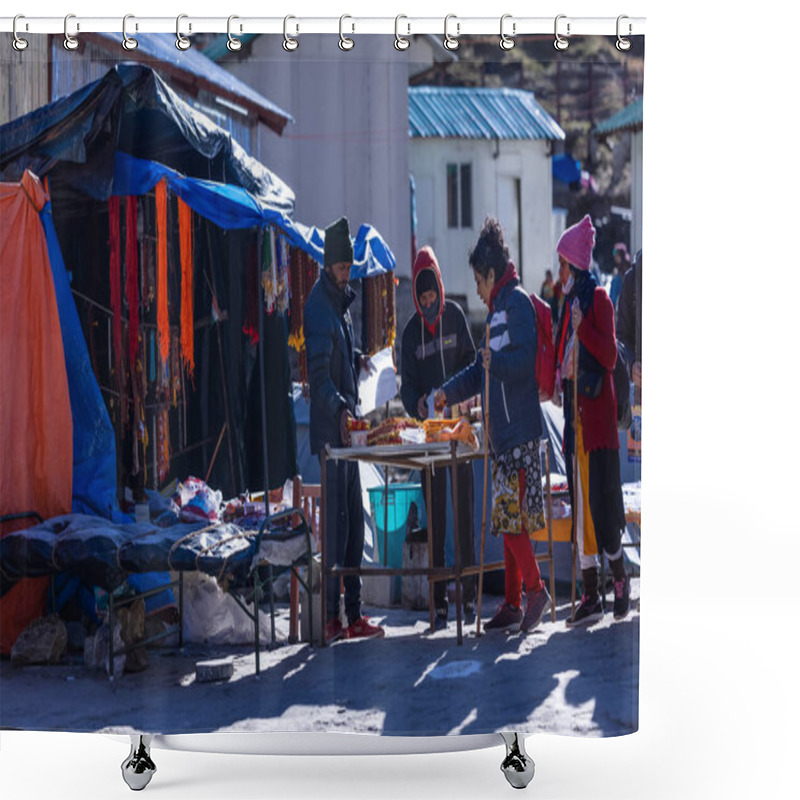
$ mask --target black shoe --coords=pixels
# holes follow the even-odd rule
[[[471,625],[475,623],[476,619],[476,614],[475,603],[471,602],[465,602],[463,609],[463,622],[467,625]]]
[[[599,596],[595,596],[593,599],[584,594],[581,599],[580,603],[576,609],[574,615],[566,620],[566,627],[588,626],[602,619],[603,615],[603,608]]]
[[[445,629],[447,627],[448,613],[448,608],[446,607],[436,609],[434,621],[434,630],[436,631]]]
[[[551,598],[546,588],[542,586],[538,593],[528,597],[526,611],[520,626],[521,632],[525,633],[536,628],[540,623],[545,613],[550,609],[551,603]]]
[[[630,608],[630,579],[627,575],[620,581],[614,580],[614,605],[613,614],[615,620],[620,620],[626,617]]]

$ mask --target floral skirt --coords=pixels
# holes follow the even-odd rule
[[[545,526],[539,445],[540,440],[536,438],[499,455],[493,460],[491,529],[495,537],[501,533],[512,534],[528,534]]]

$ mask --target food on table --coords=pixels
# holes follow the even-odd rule
[[[429,419],[424,422],[427,442],[433,442],[450,441],[454,440],[459,441],[474,449],[478,449],[478,441],[467,418],[445,420]]]
[[[409,418],[392,417],[383,421],[376,427],[370,430],[367,435],[367,444],[371,446],[401,444],[400,431],[412,428],[417,428],[421,427],[420,423],[413,419]]]

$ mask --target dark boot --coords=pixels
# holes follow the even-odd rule
[[[582,570],[583,592],[580,603],[573,614],[566,622],[567,627],[573,627],[592,624],[603,618],[603,611],[598,592],[598,571],[597,566],[589,569]]]
[[[623,556],[613,561],[609,561],[614,580],[614,619],[619,620],[625,618],[629,612],[630,604],[630,580],[625,571]]]

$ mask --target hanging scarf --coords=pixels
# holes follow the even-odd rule
[[[137,213],[137,198],[129,195],[126,199],[126,244],[125,259],[126,281],[126,300],[128,305],[129,321],[129,341],[128,345],[129,363],[129,372],[135,377],[138,346],[139,324],[139,273],[137,228],[138,224]]]
[[[112,312],[112,335],[114,368],[118,384],[121,387],[122,371],[121,359],[122,355],[121,296],[121,261],[120,238],[120,196],[111,196],[108,200],[109,228],[109,236],[108,243],[110,252],[109,263],[110,304]]]
[[[249,338],[252,345],[257,345],[259,340],[258,315],[260,303],[259,276],[259,267],[257,255],[257,240],[255,239],[249,244],[245,266],[246,298],[246,311],[243,331]],[[267,247],[265,247],[265,269],[266,267],[266,253]]]
[[[513,280],[518,279],[518,275],[513,262],[509,261],[501,278],[495,282],[490,294],[489,305],[489,311],[494,312],[494,303],[500,291]]]
[[[194,317],[193,260],[193,243],[192,212],[188,205],[179,197],[178,202],[181,273],[181,327],[180,338],[181,360],[190,380],[193,381],[194,367]]]
[[[167,217],[167,191],[166,182],[164,178],[157,183],[155,191],[156,202],[157,258],[157,278],[156,282],[158,343],[161,363],[166,365],[169,355],[169,338],[170,340],[167,288],[167,246],[168,242]]]

